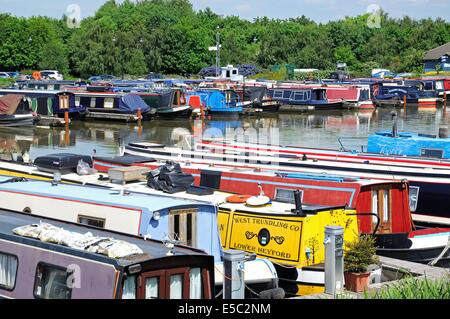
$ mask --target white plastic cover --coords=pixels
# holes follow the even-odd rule
[[[89,252],[101,254],[105,255],[111,258],[117,259],[137,254],[142,254],[143,252],[138,246],[119,240],[111,238],[94,236],[91,232],[84,234],[68,231],[50,224],[41,222],[40,224],[35,224],[14,228],[13,233],[20,236],[29,237],[45,242],[63,245],[79,250],[85,250]]]

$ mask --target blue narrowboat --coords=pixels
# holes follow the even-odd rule
[[[131,94],[110,92],[106,90],[102,92],[82,91],[74,91],[73,93],[77,101],[82,105],[86,107],[86,112],[83,118],[88,119],[108,120],[137,121],[141,119],[145,120],[150,118],[154,115],[155,111],[149,106],[145,102],[138,94]],[[142,118],[138,118],[140,113]]]
[[[392,105],[399,106],[403,104],[406,98],[406,103],[425,105],[431,104],[436,105],[440,100],[433,81],[426,81],[409,80],[398,83],[376,83],[372,85],[372,90],[375,103],[379,106],[388,105]]]
[[[269,94],[272,99],[280,102],[287,105],[291,105],[304,106],[312,110],[316,110],[343,109],[343,100],[339,99],[335,100],[329,99],[327,96],[327,89],[325,88],[310,87],[304,86],[306,87],[290,88],[273,88],[269,90]]]
[[[401,132],[397,134],[390,131],[381,131],[383,132],[378,132],[368,137],[368,152],[373,153],[391,155],[411,156],[428,157],[446,159],[450,159],[450,139],[447,137],[439,137],[435,135],[422,134],[406,132]]]
[[[192,92],[188,94],[188,103],[191,103],[191,98],[195,96],[200,98],[201,104],[205,107],[208,114],[215,115],[219,115],[238,116],[243,113],[243,107],[244,103],[242,103],[236,91],[232,90],[204,90]]]

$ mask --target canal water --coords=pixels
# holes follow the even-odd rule
[[[126,143],[140,141],[161,143],[173,146],[183,134],[199,134],[200,130],[208,136],[226,134],[240,128],[247,132],[256,132],[260,142],[265,142],[268,134],[277,138],[268,137],[270,141],[286,145],[340,149],[341,145],[339,141],[348,149],[360,150],[367,145],[367,136],[379,130],[392,130],[392,108],[380,108],[373,111],[325,111],[297,114],[291,113],[243,117],[234,119],[220,118],[207,119],[203,121],[185,120],[155,120],[143,123],[142,127],[132,124],[105,122],[93,122],[75,121],[71,124],[69,134],[62,128],[0,128],[0,154],[3,159],[10,159],[22,154],[28,154],[31,159],[44,155],[59,152],[66,152],[90,155],[95,148],[97,155],[112,156],[119,154],[119,141]],[[421,109],[416,106],[408,106],[406,112],[402,109],[397,109],[399,131],[410,131],[428,134],[437,134],[440,127],[450,126],[450,112],[443,108],[433,109]]]

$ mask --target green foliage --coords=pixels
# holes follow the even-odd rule
[[[427,278],[423,279],[414,277],[409,277],[400,281],[400,282],[388,287],[382,289],[374,294],[367,293],[365,296],[366,299],[450,299],[450,276],[437,280],[431,280]]]
[[[414,20],[406,16],[401,19],[393,19],[383,12],[380,29],[372,29],[367,26],[368,14],[319,24],[304,17],[283,20],[264,17],[255,19],[252,23],[235,16],[221,17],[208,8],[195,12],[189,0],[163,0],[119,1],[109,0],[91,17],[84,19],[78,29],[68,29],[64,19],[53,19],[45,17],[20,18],[0,13],[0,69],[6,71],[46,68],[55,69],[78,76],[85,77],[95,74],[111,73],[120,76],[127,75],[138,76],[150,71],[190,76],[197,73],[203,67],[215,64],[215,53],[207,50],[214,45],[219,31],[222,45],[221,64],[255,64],[267,70],[274,65],[292,64],[299,68],[316,68],[322,70],[334,70],[336,62],[346,62],[352,76],[369,76],[371,68],[378,67],[388,68],[395,72],[421,72],[423,68],[423,56],[426,51],[450,41],[450,24],[442,19],[430,19]],[[264,78],[283,78],[281,74],[264,74]]]
[[[346,252],[344,258],[344,265],[345,271],[358,273],[362,273],[367,271],[367,267],[370,265],[379,262],[375,255],[376,253],[376,245],[375,240],[372,236],[368,235],[363,235],[355,241],[349,244],[348,244]]]
[[[12,79],[8,79],[0,78],[0,87],[2,88],[9,87],[14,84],[15,81]]]

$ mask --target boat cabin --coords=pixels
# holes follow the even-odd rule
[[[24,213],[17,213],[0,210],[0,298],[35,299],[210,299],[214,297],[214,259],[200,250],[176,245],[172,248],[162,242],[105,230],[39,217]]]
[[[76,117],[82,114],[86,111],[86,108],[74,94],[70,92],[53,91],[25,90],[4,89],[0,89],[0,96],[11,94],[20,94],[25,96],[29,101],[32,111],[42,116],[58,116],[63,117],[65,112],[67,111],[71,117]]]

